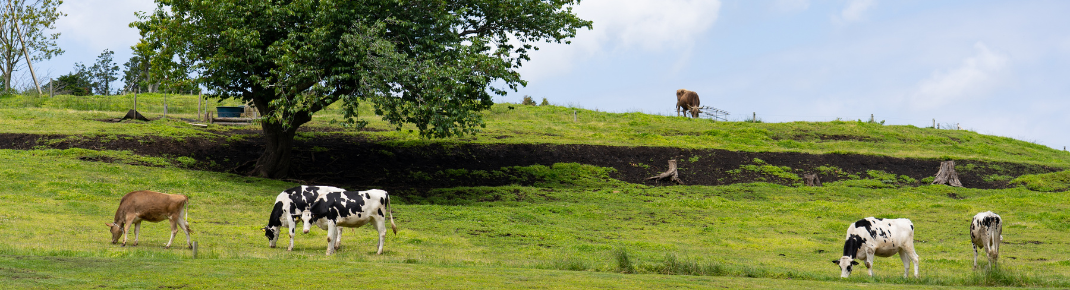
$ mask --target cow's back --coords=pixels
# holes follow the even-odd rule
[[[989,211],[976,214],[971,224],[971,239],[974,244],[981,247],[990,246],[1000,241],[1002,232],[1002,220],[1000,216],[990,211]]]
[[[185,205],[189,201],[187,196],[175,194],[168,194],[145,190],[127,193],[120,201],[120,205],[115,214],[115,222],[124,222],[127,215],[133,214],[142,219],[152,222],[157,222],[168,218],[169,213],[178,212],[179,208]]]
[[[912,222],[908,219],[880,219],[870,217],[860,220],[850,225],[847,234],[848,239],[853,235],[857,235],[863,239],[865,244],[874,249],[874,254],[878,256],[884,257],[893,255],[905,246],[912,245],[914,235]],[[865,252],[859,251],[860,257]]]

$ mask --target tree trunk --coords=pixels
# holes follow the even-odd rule
[[[823,186],[817,174],[811,173],[806,173],[808,174],[804,174],[805,184],[807,186],[813,186],[819,187]]]
[[[294,138],[298,128],[311,120],[311,113],[303,111],[301,112],[296,112],[292,120],[292,124],[289,128],[284,130],[281,124],[265,121],[261,122],[265,141],[265,145],[264,150],[258,159],[253,169],[247,174],[267,178],[272,178],[277,179],[289,176],[293,154],[292,153]],[[267,98],[257,98],[253,97],[253,102],[257,109],[261,111],[261,115],[271,115],[274,109],[269,106],[269,102]]]
[[[253,169],[249,174],[267,178],[282,178],[288,176],[292,157],[292,150],[294,138],[296,131],[296,126],[292,127],[288,130],[283,130],[281,124],[262,122],[263,131],[265,142],[264,151],[258,159]]]
[[[962,187],[961,183],[954,168],[954,161],[945,161],[941,162],[939,170],[934,179],[933,184],[945,184],[956,187]]]
[[[668,178],[672,181],[678,184],[683,185],[684,183],[678,178],[677,165],[677,160],[673,159],[668,161],[669,169],[661,174],[651,177],[650,177],[645,180],[649,180],[654,179],[656,182],[661,179]]]

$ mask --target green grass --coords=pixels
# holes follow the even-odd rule
[[[618,146],[661,146],[685,148],[764,152],[800,152],[818,154],[854,153],[909,158],[972,160],[1035,164],[1065,168],[1070,167],[1070,154],[1041,145],[1004,137],[985,135],[963,130],[940,130],[910,126],[848,121],[769,123],[721,122],[637,113],[609,113],[558,106],[528,106],[512,104],[498,104],[483,113],[487,126],[479,134],[443,139],[429,140],[421,139],[411,126],[403,126],[399,131],[373,114],[370,106],[363,106],[360,112],[361,119],[369,122],[368,128],[387,131],[377,132],[360,132],[344,128],[332,122],[341,120],[337,104],[315,115],[309,127],[330,128],[329,133],[302,133],[298,138],[312,138],[321,134],[357,134],[400,146],[433,142],[495,144],[501,143],[518,144],[528,143],[583,144]],[[132,95],[122,96],[64,96],[48,97],[10,96],[0,98],[0,133],[19,133],[85,135],[118,134],[127,135],[202,136],[242,128],[225,126],[211,126],[205,130],[176,120],[126,123],[105,123],[97,120],[121,117],[133,104]],[[198,105],[196,95],[168,95],[169,117],[195,119]],[[152,119],[162,116],[163,94],[143,94],[138,97],[140,111]],[[210,104],[239,105],[237,100],[209,100]]]
[[[7,181],[0,191],[0,272],[7,288],[206,288],[351,287],[356,280],[375,288],[643,288],[859,288],[1070,287],[1070,235],[1070,197],[1060,192],[1070,188],[1067,172],[1022,176],[1010,182],[1022,187],[1000,190],[951,188],[875,170],[855,174],[827,165],[816,170],[846,178],[817,188],[758,183],[723,186],[644,186],[611,179],[612,169],[576,164],[512,167],[484,171],[460,169],[415,173],[425,178],[507,178],[538,181],[532,186],[466,187],[393,192],[399,234],[388,234],[384,256],[374,255],[375,234],[366,228],[345,232],[341,252],[326,258],[324,231],[296,236],[294,252],[269,248],[261,230],[276,194],[294,183],[183,169],[197,166],[189,157],[146,157],[123,151],[33,149],[0,151],[0,178]],[[607,113],[566,107],[499,104],[484,113],[487,126],[480,134],[440,140],[422,140],[407,126],[398,131],[362,108],[362,117],[375,132],[347,130],[331,122],[341,117],[333,107],[319,114],[306,126],[330,129],[298,134],[298,138],[354,134],[397,147],[430,143],[535,143],[670,147],[826,154],[852,153],[930,159],[966,159],[1070,167],[1070,154],[1027,142],[969,132],[839,121],[776,123],[717,122],[633,113]],[[245,138],[228,132],[257,127],[193,126],[178,118],[195,119],[196,96],[168,96],[169,119],[115,123],[100,121],[120,117],[132,104],[132,96],[46,97],[0,96],[0,132],[67,136],[48,142],[75,141],[80,138]],[[899,258],[877,258],[873,279],[859,271],[846,280],[829,261],[839,257],[847,224],[866,216],[911,218],[916,227],[916,246],[921,259],[921,279],[902,279]],[[139,247],[113,246],[106,228],[123,193],[144,189],[190,195],[189,220],[201,249],[196,260],[187,249],[162,249],[169,232],[166,224],[144,223]],[[1006,220],[1000,271],[973,271],[967,230],[971,215],[990,209]],[[797,185],[797,172],[756,159],[734,171]],[[139,111],[153,119],[162,116],[163,94],[139,95]],[[1008,181],[1012,177],[993,173],[985,181]],[[980,170],[969,164],[959,170]]]
[[[1011,184],[1023,186],[1031,190],[1049,192],[1061,192],[1070,189],[1070,171],[1062,171],[1046,174],[1026,175],[1020,176],[1011,181]]]
[[[985,286],[1070,287],[1068,254],[1062,245],[1069,244],[1070,196],[1019,189],[980,190],[932,186],[892,189],[872,189],[831,183],[822,188],[790,187],[761,183],[726,186],[683,186],[649,187],[607,179],[603,168],[568,164],[511,169],[535,172],[545,180],[536,187],[513,186],[437,189],[440,199],[410,198],[395,192],[393,209],[400,232],[388,235],[384,256],[374,256],[375,234],[366,228],[345,232],[342,251],[332,257],[324,257],[324,232],[317,229],[297,237],[294,252],[268,248],[261,228],[276,194],[290,183],[218,173],[84,161],[71,154],[41,154],[36,151],[0,150],[1,176],[9,182],[0,191],[0,275],[25,287],[67,286],[149,288],[189,285],[197,288],[221,284],[239,288],[284,286],[295,277],[311,286],[345,285],[341,282],[315,278],[325,271],[359,279],[397,274],[398,279],[382,279],[382,288],[490,288],[709,287],[708,283],[754,287],[853,288],[875,283],[928,286]],[[838,269],[828,261],[838,258],[847,224],[865,216],[912,218],[915,225],[922,279],[902,279],[899,258],[877,259],[875,279],[856,272],[850,279],[840,280]],[[119,199],[126,192],[143,189],[190,195],[189,218],[201,251],[195,260],[187,249],[162,249],[169,233],[166,224],[144,223],[139,247],[112,246],[104,223],[110,221]],[[972,256],[966,231],[973,213],[993,209],[1007,220],[1000,263],[1008,274],[991,278],[971,270]],[[948,198],[949,192],[966,199]]]

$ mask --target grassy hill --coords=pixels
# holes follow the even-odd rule
[[[948,130],[852,121],[771,123],[720,122],[636,113],[610,113],[557,106],[527,106],[512,104],[498,104],[484,113],[486,127],[478,134],[454,138],[424,140],[404,126],[400,131],[374,116],[370,107],[362,109],[362,119],[370,123],[365,131],[347,130],[331,122],[341,118],[337,111],[329,109],[318,114],[307,127],[314,129],[303,134],[307,139],[322,134],[339,135],[352,134],[374,138],[383,142],[416,144],[433,143],[516,144],[536,143],[671,147],[693,149],[718,149],[753,152],[796,152],[816,154],[847,153],[908,158],[969,160],[1037,164],[1062,168],[1070,167],[1070,153],[1010,138],[980,134],[964,130]],[[98,134],[186,136],[199,136],[246,128],[214,126],[207,131],[175,120],[132,124],[100,122],[105,119],[118,118],[133,106],[133,95],[121,96],[108,96],[36,98],[17,96],[0,98],[0,133],[62,134],[67,135]],[[171,118],[195,119],[198,105],[197,97],[188,95],[167,95]],[[162,117],[165,95],[143,93],[139,98],[139,111],[151,118]],[[239,105],[237,101],[209,100],[211,104]]]
[[[383,256],[374,255],[375,236],[369,228],[346,231],[339,254],[324,257],[324,230],[296,236],[294,252],[268,248],[262,230],[275,194],[297,183],[188,169],[182,156],[149,156],[98,148],[49,149],[49,143],[16,150],[0,150],[0,174],[7,182],[0,193],[0,275],[8,286],[22,288],[189,288],[349,287],[358,282],[373,288],[784,288],[918,288],[1006,286],[1017,287],[1070,287],[1070,213],[1070,197],[1059,191],[1067,189],[1065,173],[1020,176],[1014,183],[1023,187],[987,190],[889,182],[881,173],[826,183],[824,187],[801,187],[762,182],[712,186],[653,186],[612,179],[615,169],[575,163],[524,166],[508,169],[539,177],[522,185],[422,188],[420,194],[396,195],[393,210],[400,232],[388,235]],[[514,144],[537,143],[725,149],[758,152],[850,153],[909,158],[984,160],[1067,168],[1067,153],[1026,142],[968,132],[851,122],[757,124],[596,112],[558,107],[534,107],[500,104],[486,114],[488,127],[479,135],[443,140],[422,140],[404,130],[397,131],[371,118],[371,130],[348,131],[330,123],[331,112],[318,116],[301,137],[352,136],[374,140],[383,146],[420,146],[424,144]],[[121,97],[76,100],[63,96],[50,100],[10,97],[0,100],[0,134],[58,135],[59,140],[159,137],[186,140],[205,138],[240,141],[254,128],[213,126],[198,129],[175,117],[194,118],[181,111],[165,121],[119,123],[100,121],[121,116]],[[921,259],[921,279],[902,279],[899,258],[877,258],[874,279],[857,270],[850,279],[839,279],[839,269],[828,261],[839,258],[847,224],[866,216],[911,218],[916,227],[916,246]],[[112,246],[106,227],[123,193],[143,189],[190,195],[189,219],[201,248],[196,260],[188,249],[162,249],[168,235],[167,224],[144,223],[139,247]],[[994,210],[1006,219],[1000,271],[974,271],[967,231],[973,213]],[[139,102],[155,102],[152,95],[139,97]]]

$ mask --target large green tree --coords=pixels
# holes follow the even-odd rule
[[[298,127],[310,121],[314,113],[336,102],[341,102],[344,126],[364,126],[357,114],[360,103],[371,103],[375,113],[400,129],[403,124],[414,124],[423,137],[447,137],[473,132],[484,125],[478,112],[493,105],[492,97],[526,84],[516,71],[539,42],[568,42],[579,28],[591,28],[591,22],[578,18],[571,9],[579,0],[221,0],[214,1],[157,0],[158,9],[131,25],[140,29],[143,39],[155,49],[158,61],[175,61],[177,67],[188,67],[214,96],[251,101],[264,117],[262,126],[267,146],[250,174],[276,178],[288,175],[293,141]]]

